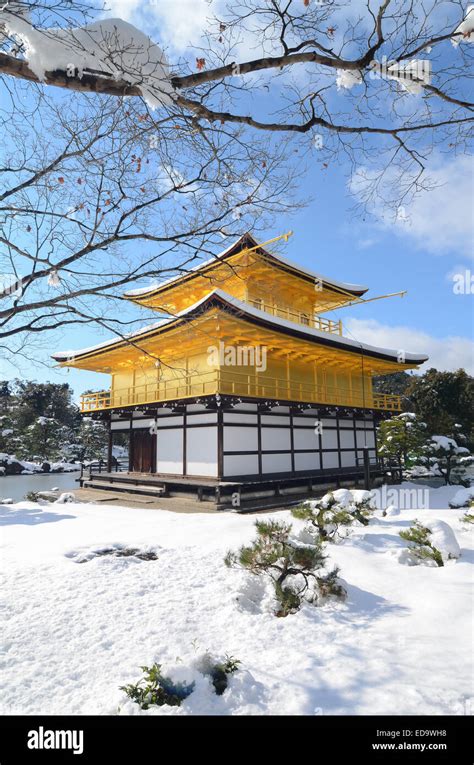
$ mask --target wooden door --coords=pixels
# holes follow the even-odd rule
[[[131,457],[131,471],[136,472],[149,473],[156,472],[155,464],[156,462],[156,435],[153,435],[146,431],[137,430],[132,432]]]

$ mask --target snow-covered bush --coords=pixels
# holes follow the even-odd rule
[[[292,535],[292,524],[270,520],[256,522],[257,537],[253,543],[247,546],[243,546],[236,552],[229,551],[225,558],[225,564],[229,567],[239,567],[245,569],[258,576],[268,576],[273,584],[277,604],[276,616],[286,616],[299,610],[304,600],[317,605],[320,599],[332,596],[343,598],[347,595],[338,577],[338,569],[328,572],[324,570],[326,559],[323,549],[323,542],[319,536],[312,538],[310,542],[305,542]]]
[[[144,677],[135,684],[130,684],[120,687],[132,701],[136,702],[142,709],[147,710],[151,705],[160,706],[166,705],[173,706],[178,706],[193,692],[196,683],[192,676],[198,674],[210,679],[216,695],[222,695],[227,688],[229,677],[237,671],[241,662],[237,659],[227,654],[223,660],[216,659],[207,653],[195,660],[193,667],[189,668],[184,667],[184,672],[179,673],[185,678],[180,680],[173,677],[177,672],[163,670],[163,665],[155,663],[150,667],[142,666]]]
[[[433,474],[442,476],[446,484],[457,483],[463,483],[466,479],[466,474],[468,469],[474,460],[470,454],[469,449],[458,444],[458,440],[462,439],[462,433],[457,441],[453,438],[441,435],[433,435],[429,441],[425,444],[424,451]]]
[[[355,521],[365,526],[369,523],[370,514],[375,508],[374,492],[358,490],[339,489],[328,493],[318,500],[306,501],[292,509],[292,515],[296,518],[307,521],[310,525],[324,541],[337,541],[345,537],[349,532],[349,528]]]
[[[216,695],[222,695],[227,688],[230,676],[236,672],[239,668],[241,661],[227,654],[222,661],[212,657],[211,653],[206,653],[196,661],[196,667],[201,674],[210,678],[215,691]]]
[[[28,501],[37,503],[39,498],[39,493],[35,491],[30,491],[25,494],[25,500]]]
[[[136,702],[142,709],[146,710],[152,705],[161,706],[165,705],[174,706],[179,706],[183,700],[189,696],[194,688],[194,683],[186,684],[181,682],[175,683],[168,677],[164,676],[162,673],[160,664],[155,663],[150,667],[144,666],[141,668],[145,676],[135,684],[130,684],[120,687],[132,701]]]
[[[447,560],[459,558],[461,553],[460,548],[453,531],[447,523],[439,520],[430,521],[425,526],[416,519],[414,525],[405,531],[399,531],[400,537],[409,543],[410,555],[409,562],[413,564],[424,563],[430,565],[434,562],[439,567],[443,567]]]
[[[450,508],[459,508],[472,506],[474,502],[474,486],[471,487],[459,489],[450,500],[449,505]]]

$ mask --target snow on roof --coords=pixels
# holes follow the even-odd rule
[[[201,262],[184,273],[168,279],[151,286],[131,290],[124,293],[124,297],[135,297],[148,294],[165,286],[178,281],[185,276],[196,272],[220,260],[224,260],[236,247],[246,239],[250,239],[254,244],[253,246],[258,246],[258,242],[249,234],[245,234],[234,242],[222,252],[205,261]],[[366,286],[342,282],[327,278],[319,273],[303,267],[291,260],[272,253],[266,253],[270,258],[275,260],[282,264],[288,266],[302,274],[309,276],[317,280],[340,289],[360,293],[364,293],[369,289]]]
[[[327,343],[336,347],[347,348],[374,354],[382,355],[392,360],[399,361],[399,351],[370,345],[355,340],[308,327],[291,321],[274,316],[262,310],[256,308],[219,289],[215,289],[195,303],[175,315],[148,326],[136,332],[126,335],[123,341],[114,339],[101,344],[74,352],[61,352],[54,354],[52,358],[59,361],[66,361],[72,357],[77,357],[97,350],[101,350],[132,338],[136,338],[169,324],[194,312],[202,305],[216,297],[226,304],[238,309],[239,313],[259,319],[283,329],[287,329],[317,340],[323,340]],[[405,363],[421,364],[428,359],[427,355],[405,353]]]
[[[183,274],[178,274],[178,275],[162,281],[150,286],[127,291],[123,294],[126,297],[136,296],[149,293],[161,288],[166,285],[179,280],[184,276],[200,270],[200,269],[217,262],[219,260],[224,258],[244,237],[239,237],[235,242],[220,253],[206,260],[201,262],[189,269]]]
[[[119,338],[114,338],[92,346],[77,350],[69,350],[55,353],[50,357],[58,361],[64,361],[71,360],[77,356],[89,353],[121,342],[122,340],[125,341],[153,330],[159,328],[161,325],[169,323],[172,319],[161,319],[134,332],[125,334]]]

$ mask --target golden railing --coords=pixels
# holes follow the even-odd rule
[[[402,411],[401,397],[396,395],[373,393],[369,390],[364,393],[357,392],[347,388],[340,388],[329,385],[318,385],[268,376],[263,373],[247,373],[231,370],[216,369],[205,373],[180,377],[175,379],[117,389],[85,394],[81,397],[81,409],[83,413],[113,408],[187,398],[218,393],[233,395],[337,405],[396,411]]]
[[[271,304],[266,303],[262,300],[254,299],[249,299],[248,303],[256,308],[279,318],[285,319],[315,329],[335,334],[342,335],[342,320],[337,321],[316,316],[312,316],[304,312],[297,311]]]

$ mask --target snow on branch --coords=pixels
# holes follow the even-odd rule
[[[173,88],[170,80],[168,63],[162,49],[145,34],[130,24],[117,18],[103,20],[78,28],[36,28],[24,14],[11,13],[7,10],[0,10],[0,25],[5,31],[6,35],[15,41],[17,52],[21,52],[30,69],[41,83],[47,80],[47,72],[59,70],[65,71],[68,77],[81,79],[88,73],[122,81],[138,88],[150,108],[170,105],[173,101]]]
[[[474,42],[474,5],[469,5],[466,10],[466,15],[464,19],[456,29],[453,36],[452,41],[453,46],[457,47],[462,42]]]

